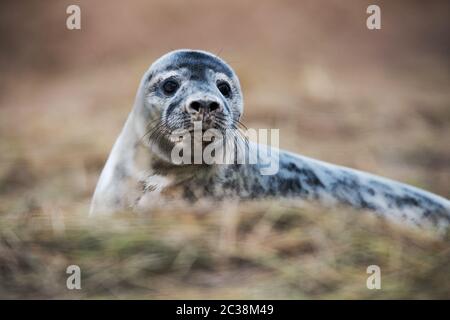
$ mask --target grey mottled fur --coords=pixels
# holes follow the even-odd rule
[[[216,120],[210,125],[221,130],[234,127],[243,113],[243,100],[238,78],[230,67],[218,57],[202,51],[178,50],[167,54],[155,62],[142,78],[134,107],[111,153],[100,178],[92,202],[91,213],[113,212],[126,208],[151,208],[152,204],[173,197],[194,201],[205,198],[220,200],[230,198],[247,199],[270,198],[297,198],[317,201],[326,205],[345,204],[356,208],[372,210],[382,215],[409,221],[419,225],[425,222],[441,227],[450,224],[450,200],[411,186],[359,171],[326,163],[280,150],[272,149],[279,154],[280,168],[276,175],[260,175],[260,164],[202,165],[174,165],[170,163],[170,154],[173,144],[167,137],[169,132],[181,127],[189,128],[194,119],[185,112],[184,106],[195,97],[206,97],[215,99],[224,107],[220,114],[223,121],[219,124]],[[160,91],[159,85],[166,77],[174,77],[182,84],[173,97],[166,97]],[[231,97],[223,97],[214,83],[222,79],[230,83],[232,92]],[[256,145],[250,142],[247,147],[250,152],[256,152]],[[151,124],[160,124],[155,133]]]

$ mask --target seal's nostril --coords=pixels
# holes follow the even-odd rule
[[[213,111],[219,110],[220,106],[217,102],[211,102],[209,105],[209,111],[211,112],[215,112]]]
[[[197,100],[189,103],[186,109],[189,113],[193,113],[193,114],[202,112],[204,113],[215,112],[221,110],[221,106],[219,102],[208,100]]]

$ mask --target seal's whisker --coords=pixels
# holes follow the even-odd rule
[[[248,138],[242,134],[242,132],[233,125],[232,126],[232,130],[225,130],[225,142],[227,146],[235,140],[237,143],[237,148],[239,148],[239,150],[235,150],[245,154],[245,152],[248,148]],[[218,119],[218,123],[226,128],[225,123],[225,119],[219,118]],[[243,142],[245,146],[243,146],[241,142]]]
[[[148,136],[149,136],[149,140],[148,138],[149,141],[151,136],[158,128],[158,126],[162,125],[159,123],[157,124],[148,130],[146,132],[140,139],[139,141],[142,142],[146,140],[144,139]]]
[[[146,134],[145,134],[143,138],[145,138],[145,136],[150,135],[149,138],[150,140],[151,138],[153,133],[154,133],[165,125],[164,124],[161,120],[161,122],[157,123],[155,126],[148,130]]]
[[[238,120],[234,119],[232,119],[232,122],[231,127],[236,131],[238,131],[234,133],[236,137],[237,136],[239,135],[240,137],[244,142],[246,147],[248,147],[248,143],[249,141],[247,135],[244,133],[249,129]],[[222,126],[225,126],[226,119],[224,117],[218,116],[217,118],[220,122]],[[245,130],[242,128],[243,126],[245,129]]]
[[[165,121],[164,123],[163,121],[154,127],[151,133],[148,138],[148,140],[150,143],[150,145],[152,145],[156,142],[159,142],[160,137],[167,132]]]
[[[155,123],[157,123],[161,121],[161,118],[159,117],[150,121],[146,124],[146,128],[147,128],[151,127],[149,126]]]

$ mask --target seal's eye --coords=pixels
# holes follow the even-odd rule
[[[162,88],[165,94],[170,95],[174,94],[176,92],[179,87],[179,83],[176,81],[172,79],[171,79],[164,81],[162,85]]]
[[[222,94],[223,96],[228,97],[231,95],[231,89],[230,85],[226,82],[225,81],[221,81],[217,83],[217,87]]]

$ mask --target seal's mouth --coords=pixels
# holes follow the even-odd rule
[[[149,147],[155,151],[160,157],[173,164],[196,164],[198,159],[202,159],[206,164],[217,163],[221,163],[222,158],[228,158],[230,153],[234,153],[238,149],[243,151],[248,143],[248,139],[245,135],[245,130],[238,126],[243,126],[238,119],[227,118],[225,114],[221,119],[210,119],[213,121],[193,121],[187,117],[180,117],[172,116],[167,119],[163,117],[154,121],[149,131],[147,141]],[[207,160],[211,158],[215,161]]]
[[[214,123],[210,124],[206,124],[202,122],[197,123],[199,124],[196,123],[189,126],[186,130],[190,133],[196,133],[198,132],[205,133],[209,130],[211,129],[222,130],[226,129],[219,125]]]
[[[161,148],[163,145],[165,150],[171,146],[169,145],[191,141],[201,141],[202,146],[206,147],[206,146],[215,141],[226,138],[226,131],[229,129],[225,121],[196,121],[184,120],[177,122],[172,119],[166,120],[162,119],[156,122],[147,132],[147,140],[151,146],[155,145]]]
[[[151,148],[155,148],[160,154],[170,155],[173,150],[179,147],[184,146],[200,146],[203,151],[207,146],[212,146],[208,150],[217,146],[223,146],[231,143],[235,140],[242,140],[245,145],[248,139],[239,130],[243,126],[240,121],[231,115],[220,112],[214,114],[206,115],[202,117],[193,117],[187,113],[182,114],[178,113],[166,115],[163,114],[160,118],[156,119],[149,123],[145,140],[147,145]]]
[[[212,142],[217,141],[215,140],[225,139],[226,132],[227,128],[222,126],[216,123],[206,123],[201,121],[197,121],[190,124],[185,131],[189,138],[193,140],[201,141],[203,146],[207,146]]]

